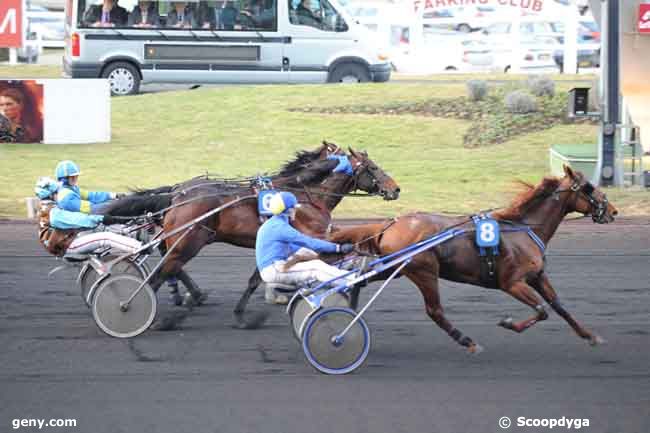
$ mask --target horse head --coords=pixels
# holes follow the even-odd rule
[[[394,200],[399,199],[400,189],[397,183],[382,169],[372,160],[368,156],[367,152],[357,152],[349,146],[350,155],[350,159],[353,169],[353,176],[356,182],[355,189],[359,189],[371,194],[377,194],[381,196],[386,200]]]
[[[609,223],[614,221],[614,217],[618,214],[618,210],[609,202],[605,194],[601,190],[590,183],[581,172],[575,171],[565,164],[564,169],[565,176],[561,179],[560,186],[554,193],[559,200],[559,194],[564,193],[570,194],[567,199],[568,207],[568,211],[572,211],[591,216],[593,221],[600,224]]]

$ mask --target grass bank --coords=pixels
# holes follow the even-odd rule
[[[519,179],[535,182],[548,174],[548,148],[554,143],[588,143],[596,140],[597,128],[590,125],[563,125],[518,137],[495,146],[471,149],[463,147],[462,136],[470,125],[468,121],[417,116],[374,116],[359,114],[323,114],[287,111],[292,108],[308,106],[331,106],[423,101],[430,98],[454,98],[465,94],[465,82],[437,84],[424,82],[343,86],[320,85],[298,86],[253,86],[210,88],[112,99],[112,140],[110,144],[76,145],[0,144],[0,217],[23,217],[24,211],[23,197],[30,196],[37,176],[52,175],[57,161],[72,158],[82,166],[82,186],[91,189],[124,190],[132,186],[149,187],[177,182],[208,171],[226,176],[246,175],[275,170],[297,150],[314,148],[324,139],[366,150],[374,160],[397,180],[404,192],[397,202],[384,202],[378,199],[346,199],[335,214],[340,217],[389,216],[412,210],[467,212],[501,206],[507,203],[513,193],[512,180]],[[646,214],[650,209],[648,193],[611,191],[612,201],[629,213]],[[558,92],[567,90],[571,83],[558,83]],[[7,72],[0,68],[0,77]]]

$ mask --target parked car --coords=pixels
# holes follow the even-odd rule
[[[64,47],[65,30],[64,27],[64,12],[54,12],[50,11],[44,7],[36,5],[30,5],[27,14],[28,23],[30,31],[37,33],[40,37],[44,47]]]
[[[478,72],[490,70],[493,60],[493,56],[486,42],[475,38],[469,39],[457,34],[448,35],[430,34],[425,33],[422,45],[405,55],[396,57],[392,59],[395,70],[402,72],[420,73],[463,72]]]
[[[434,11],[424,13],[423,18],[426,23],[450,24],[454,30],[466,33],[482,29],[490,20],[495,11],[494,7],[487,5],[466,5],[466,6],[444,9],[438,9]]]
[[[522,36],[518,53],[521,56],[519,60],[519,68],[522,73],[547,72],[557,72],[557,66],[554,60],[553,55],[558,45],[555,38],[539,36],[535,37],[527,36]],[[494,57],[493,69],[497,71],[506,73],[511,72],[516,59],[517,51],[511,42],[502,44],[496,46],[492,46]]]

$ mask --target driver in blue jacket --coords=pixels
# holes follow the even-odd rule
[[[80,189],[78,185],[78,178],[81,173],[77,164],[69,160],[58,162],[55,172],[56,178],[60,183],[60,187],[57,196],[57,206],[64,210],[74,212],[81,212],[87,214],[101,214],[103,209],[108,202],[123,195],[118,193],[95,191],[88,191]]]
[[[261,226],[257,233],[256,244],[256,261],[262,280],[268,283],[277,283],[291,285],[299,285],[308,281],[313,280],[324,282],[348,273],[348,271],[339,269],[317,259],[318,253],[350,253],[353,249],[353,244],[338,244],[310,237],[298,231],[289,224],[295,217],[296,209],[299,205],[294,194],[287,192],[281,192],[273,196],[270,203],[270,210],[274,215]],[[314,259],[287,265],[293,258],[306,256]],[[353,279],[354,274],[348,278]]]

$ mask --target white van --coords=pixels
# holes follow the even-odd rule
[[[334,0],[259,0],[173,1],[103,0],[68,0],[66,10],[66,42],[64,59],[64,75],[73,78],[108,78],[113,95],[137,94],[141,82],[180,83],[303,83],[388,81],[391,71],[388,56],[368,36],[368,32],[348,15]]]

